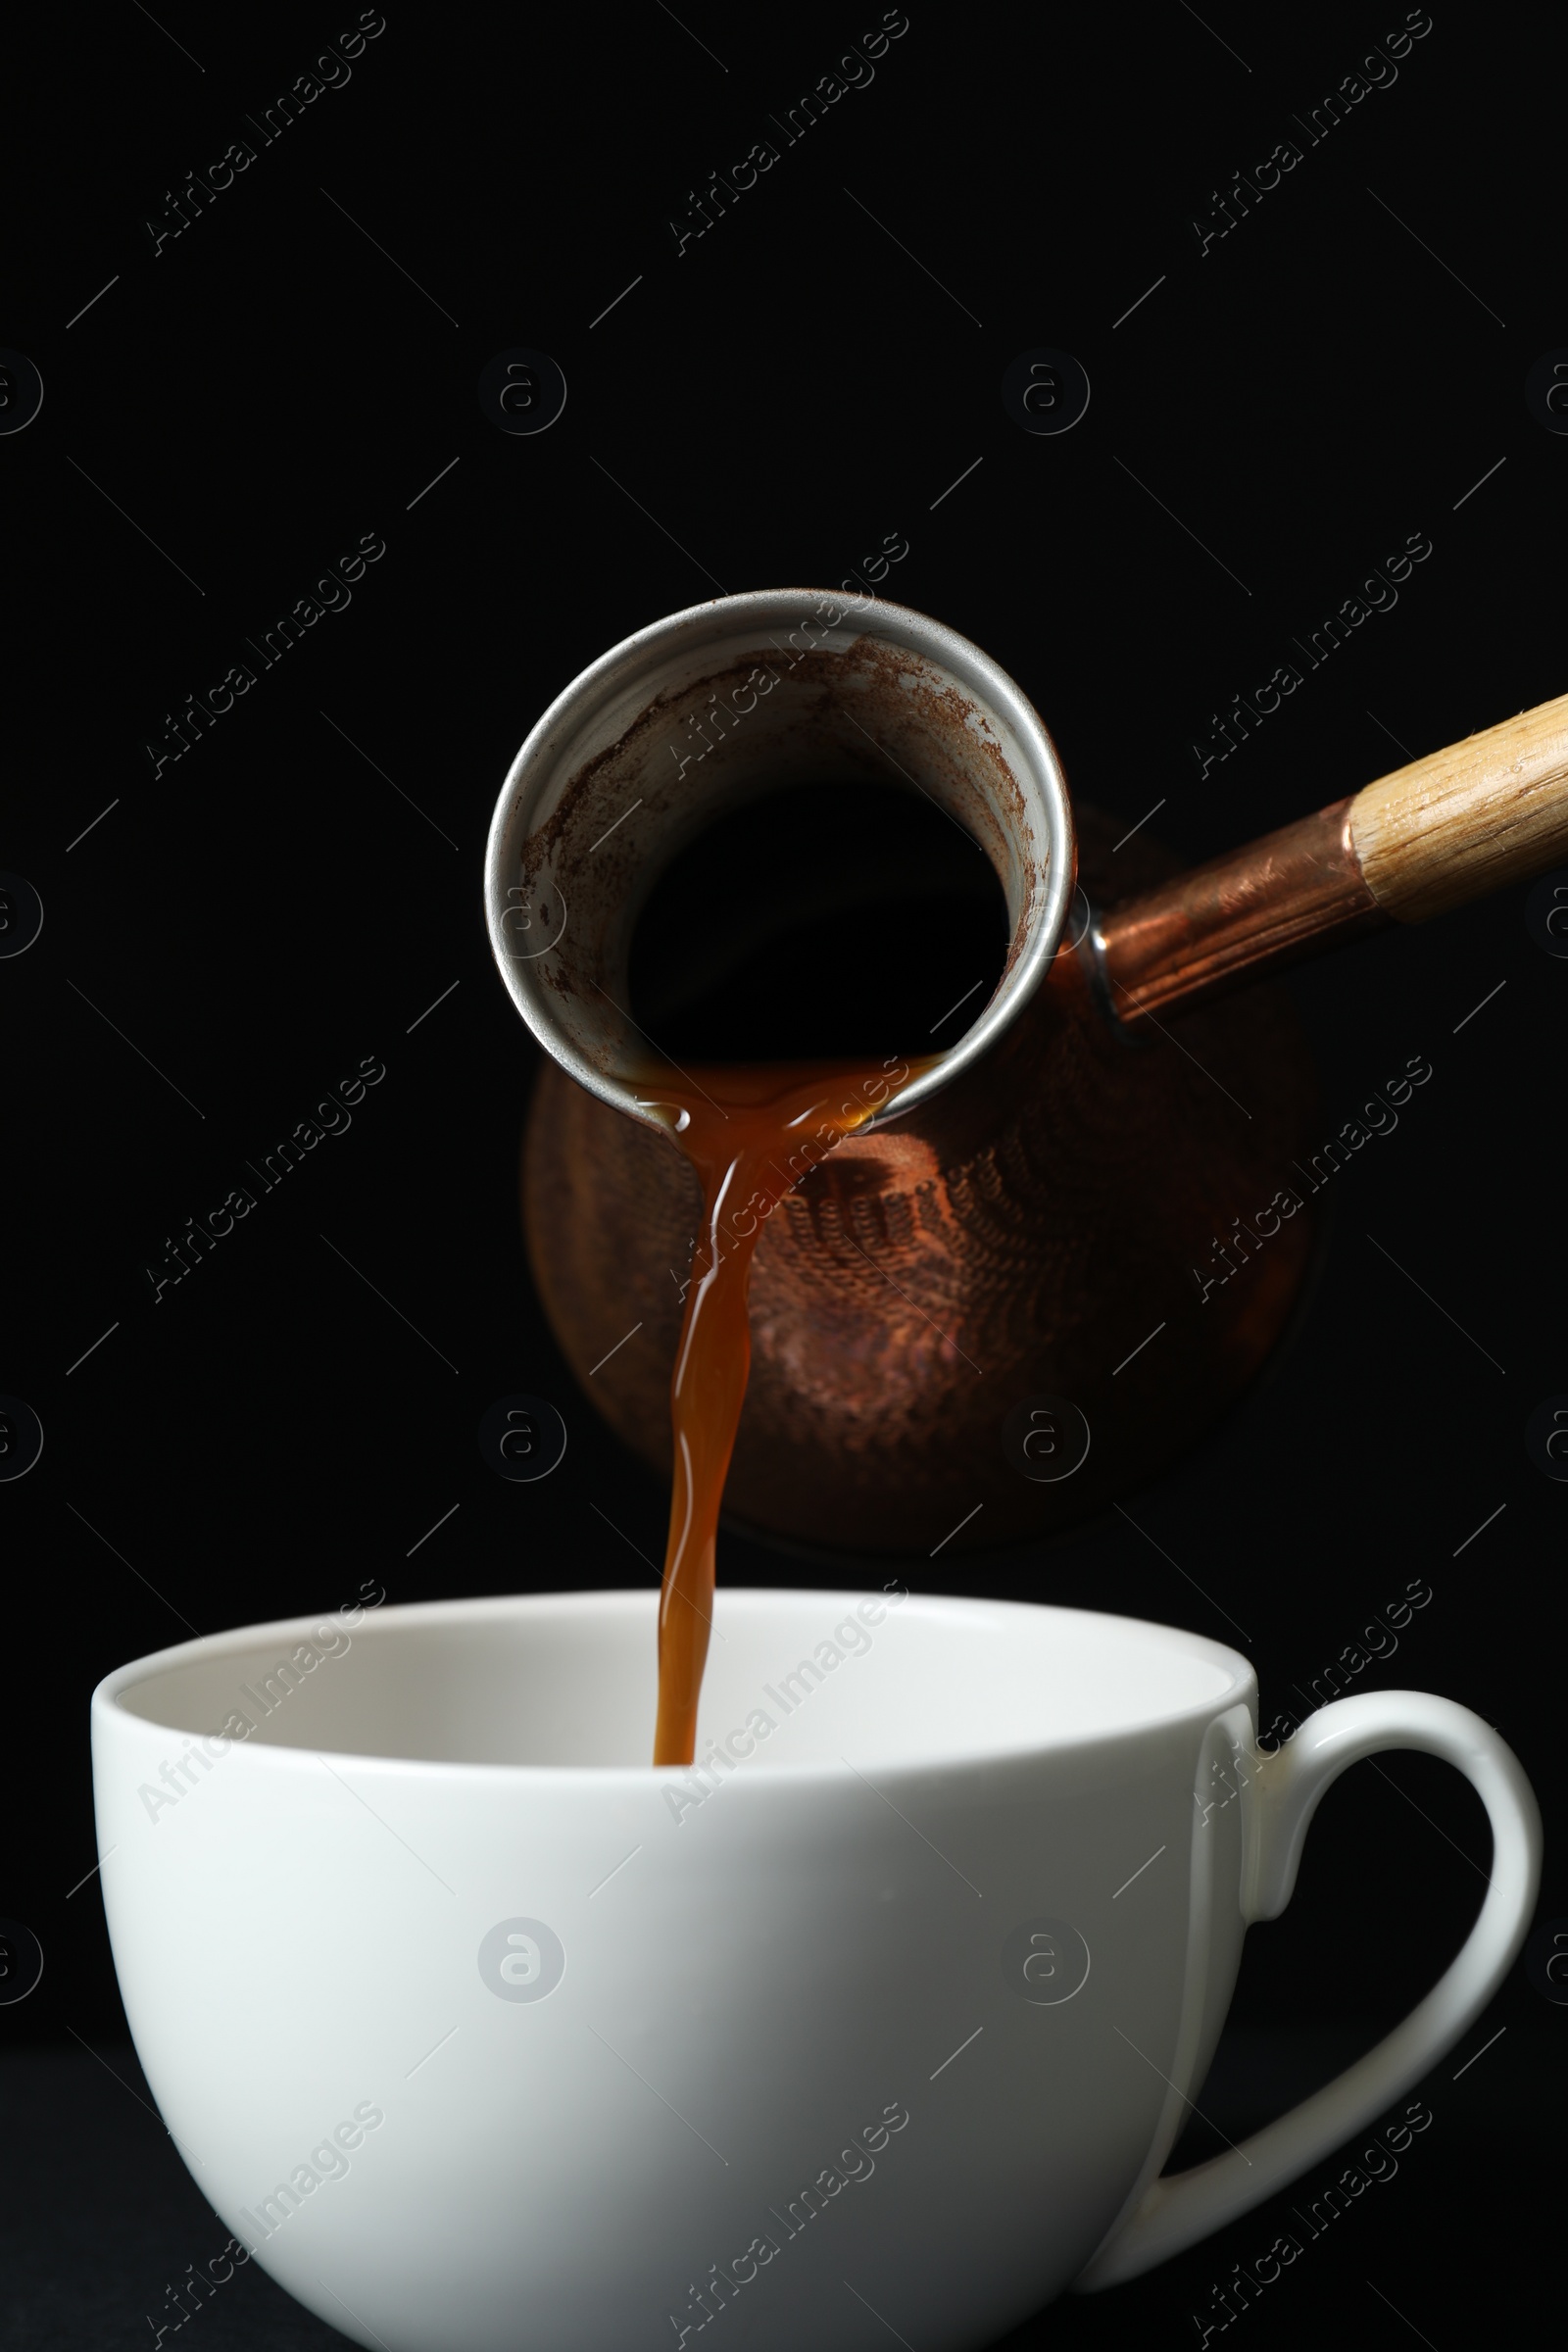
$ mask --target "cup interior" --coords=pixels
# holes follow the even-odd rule
[[[1074,882],[1074,848],[1066,788],[1050,737],[1019,688],[975,646],[924,615],[876,600],[781,590],[721,599],[656,623],[606,655],[560,696],[523,744],[497,804],[486,864],[486,904],[493,951],[514,1001],[542,1043],[591,1091],[653,1125],[661,1118],[637,1100],[648,1073],[649,1045],[629,1020],[628,956],[637,917],[661,873],[716,812],[781,787],[853,777],[925,795],[986,853],[1005,896],[1010,944],[1000,983],[962,1036],[898,1098],[902,1113],[980,1052],[1043,977],[1057,944]]]
[[[1096,1612],[889,1592],[796,1592],[720,1590],[700,1713],[699,1749],[747,1754],[746,1778],[829,1768],[915,1767],[1100,1740],[1190,1716],[1210,1716],[1250,1689],[1250,1668],[1241,1655],[1192,1633]],[[336,1617],[245,1629],[187,1644],[123,1668],[101,1685],[97,1701],[190,1737],[226,1737],[253,1748],[282,1747],[471,1766],[652,1773],[657,1594],[646,1591],[415,1604],[368,1613],[350,1635]]]

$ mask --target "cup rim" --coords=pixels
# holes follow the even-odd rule
[[[1020,950],[972,1024],[857,1129],[861,1135],[903,1117],[964,1072],[989,1051],[1032,998],[1053,965],[1070,912],[1076,877],[1076,845],[1067,781],[1053,740],[1027,695],[1003,667],[962,633],[919,611],[873,595],[861,605],[843,591],[780,587],[708,599],[647,623],[597,657],[560,692],[536,720],[507,769],[487,836],[483,883],[485,920],[495,963],[515,1008],[542,1048],[594,1096],[662,1133],[661,1116],[640,1102],[635,1086],[602,1069],[560,1025],[556,996],[530,964],[518,965],[507,948],[508,881],[531,833],[538,793],[554,780],[557,748],[592,708],[667,639],[671,649],[709,629],[720,636],[754,622],[784,626],[827,603],[848,607],[859,635],[878,634],[941,665],[1003,716],[1026,754],[1022,788],[1039,804],[1046,829],[1043,904]]]
[[[1256,1672],[1244,1653],[1211,1638],[1155,1620],[1052,1603],[906,1592],[904,1603],[950,1622],[962,1613],[985,1612],[1004,1619],[1046,1616],[1145,1636],[1152,1635],[1228,1675],[1225,1690],[1150,1712],[1132,1724],[1094,1727],[948,1754],[898,1756],[878,1763],[880,1775],[958,1774],[1043,1753],[1067,1754],[1189,1723],[1207,1723],[1255,1691]],[[525,1763],[400,1756],[279,1740],[261,1743],[231,1740],[277,1771],[285,1758],[328,1754],[359,1770],[475,1779],[499,1775],[532,1786],[656,1788],[692,1768],[678,1765]],[[556,1615],[645,1615],[653,1631],[659,1598],[658,1588],[592,1588],[579,1591],[473,1595],[379,1606],[352,1632],[356,1636],[395,1621],[417,1626]],[[184,1738],[200,1737],[202,1726],[164,1724],[123,1704],[124,1694],[140,1683],[180,1667],[306,1637],[331,1613],[319,1612],[236,1627],[166,1647],[126,1662],[104,1677],[92,1691],[90,1713],[94,1728],[121,1721],[151,1724]],[[814,1613],[886,1597],[884,1592],[720,1585],[716,1603],[734,1608],[808,1604]],[[782,1762],[749,1778],[756,1786],[798,1788],[843,1780],[851,1768],[836,1762]]]

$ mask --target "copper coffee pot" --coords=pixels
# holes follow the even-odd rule
[[[527,1126],[522,1197],[533,1278],[578,1381],[620,1436],[661,1472],[670,1465],[668,1386],[699,1198],[695,1175],[662,1129],[657,1050],[625,1009],[631,929],[662,870],[719,811],[784,782],[859,775],[924,792],[984,848],[1006,895],[1011,943],[1000,983],[963,1037],[804,1180],[768,1223],[753,1263],[751,1381],[727,1489],[728,1512],[751,1529],[810,1547],[917,1553],[991,1544],[1068,1524],[1128,1491],[1189,1446],[1256,1373],[1285,1326],[1311,1256],[1326,1147],[1309,1058],[1290,1006],[1258,975],[1361,931],[1435,915],[1568,858],[1568,695],[1413,763],[1273,834],[1185,873],[1140,837],[1112,852],[1109,820],[1070,805],[1054,745],[1020,689],[975,646],[922,614],[873,599],[783,590],[718,599],[645,628],[583,672],[536,724],[510,770],[491,827],[484,885],[492,948],[517,1007],[547,1051]]]

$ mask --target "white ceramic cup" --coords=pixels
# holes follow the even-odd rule
[[[1271,1758],[1257,1753],[1255,1678],[1240,1654],[1187,1632],[1096,1613],[894,1592],[877,1594],[721,1591],[702,1705],[701,1773],[651,1767],[656,1596],[651,1591],[436,1603],[247,1629],[168,1649],[110,1675],[91,1703],[101,1875],[118,1973],[138,2053],[166,2122],[223,2225],[286,2289],[360,2344],[399,2352],[654,2352],[715,2328],[730,2352],[847,2352],[901,2336],[930,2352],[984,2346],[1063,2288],[1126,2279],[1252,2206],[1370,2121],[1441,2057],[1481,2011],[1520,1948],[1539,1882],[1540,1817],[1517,1760],[1483,1721],[1447,1699],[1404,1691],[1358,1694],[1322,1708]],[[1468,1776],[1489,1811],[1495,1850],[1483,1909],[1457,1959],[1412,2015],[1349,2071],[1236,2151],[1164,2180],[1159,2172],[1217,2043],[1248,1923],[1284,1909],[1315,1803],[1348,1764],[1400,1746],[1441,1754]]]

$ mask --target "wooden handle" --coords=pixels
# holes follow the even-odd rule
[[[1352,799],[1348,813],[1350,838],[1368,888],[1384,912],[1403,922],[1421,921],[1568,859],[1568,695],[1564,695],[1376,780]]]

